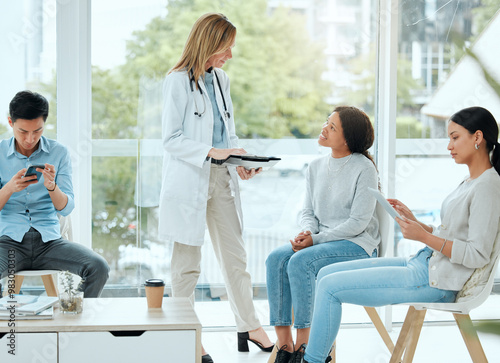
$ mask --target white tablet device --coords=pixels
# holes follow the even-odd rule
[[[378,190],[368,187],[368,189],[377,200],[388,213],[394,218],[398,217],[398,218],[402,219],[402,218],[399,214],[390,204],[386,199]]]

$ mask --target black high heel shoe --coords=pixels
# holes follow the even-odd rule
[[[248,342],[249,341],[253,343],[259,347],[262,351],[267,352],[272,352],[274,345],[272,345],[269,347],[264,347],[260,342],[250,339],[249,333],[247,332],[238,332],[238,351],[241,352],[247,352],[249,351]]]
[[[214,363],[214,362],[210,355],[208,354],[206,354],[202,356],[202,363]]]

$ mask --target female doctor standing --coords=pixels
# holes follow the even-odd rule
[[[215,253],[224,277],[231,308],[234,314],[238,331],[238,351],[248,351],[248,341],[253,342],[265,351],[271,351],[273,345],[262,328],[254,309],[250,276],[246,269],[246,253],[242,236],[242,214],[239,196],[237,173],[243,181],[251,178],[258,172],[240,167],[235,168],[219,162],[232,154],[246,154],[245,150],[237,147],[238,138],[235,133],[234,117],[228,76],[220,69],[232,56],[232,49],[235,44],[236,28],[223,14],[209,13],[198,18],[191,30],[179,61],[169,72],[163,84],[164,101],[162,119],[162,133],[164,152],[162,187],[160,199],[160,237],[174,242],[171,266],[173,296],[189,297],[194,304],[194,290],[200,274],[201,246],[204,241],[205,223],[208,228]],[[202,363],[212,362],[211,357],[202,349]]]

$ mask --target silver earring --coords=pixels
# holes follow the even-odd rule
[[[475,144],[475,149],[478,150],[479,150],[479,145],[477,144]]]

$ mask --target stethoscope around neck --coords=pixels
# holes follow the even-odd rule
[[[206,110],[206,102],[204,97],[203,92],[198,79],[197,83],[198,89],[202,97],[203,103],[203,110],[204,111],[200,112],[197,105],[196,98],[193,93],[195,108],[194,115],[200,118],[205,114]],[[230,119],[230,114],[227,109],[224,95],[221,89],[221,85],[219,79],[215,70],[213,70],[218,86],[218,88],[222,98],[224,109],[224,116],[226,121]],[[195,92],[194,86],[195,82],[193,72],[191,69],[189,72],[190,85],[191,93]],[[206,71],[212,72],[212,67]]]

